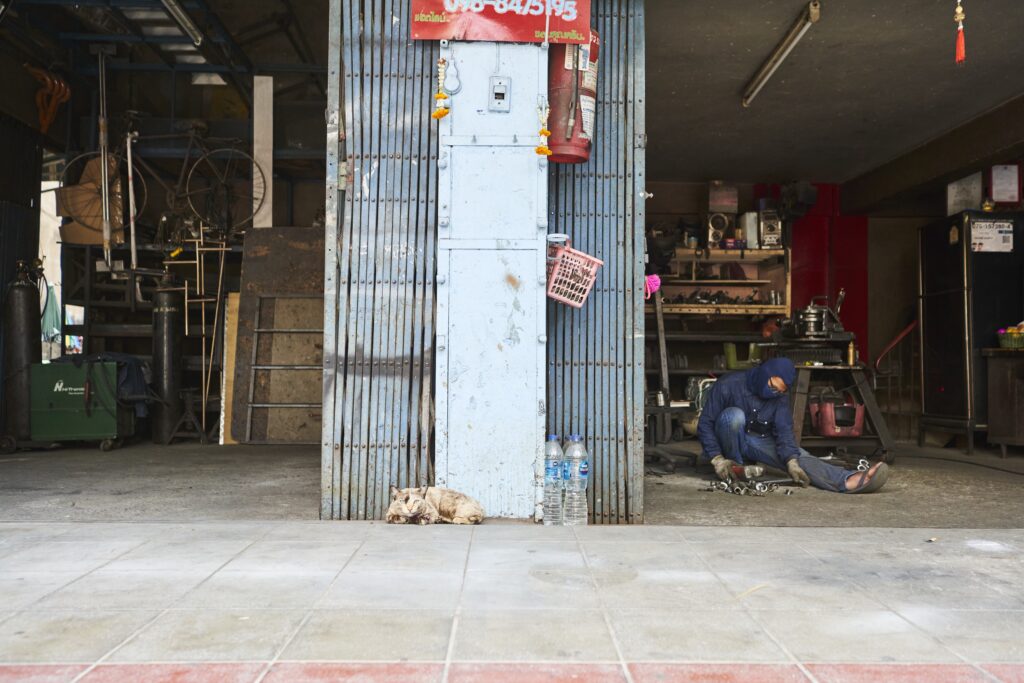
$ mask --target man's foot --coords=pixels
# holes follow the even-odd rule
[[[849,476],[846,481],[846,493],[871,493],[880,489],[886,482],[888,478],[888,466],[883,462],[876,463],[865,472],[857,472]]]

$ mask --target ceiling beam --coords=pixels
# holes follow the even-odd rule
[[[1009,161],[1024,156],[1024,96],[1020,96],[919,147],[896,159],[843,184],[841,193],[843,214],[852,215],[868,213],[883,205],[891,205],[894,199],[940,189],[948,183],[997,163]]]

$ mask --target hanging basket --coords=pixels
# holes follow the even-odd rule
[[[604,262],[583,252],[573,249],[567,235],[549,235],[548,242],[548,256],[547,260],[548,276],[547,297],[575,308],[582,308],[595,282],[599,268],[604,265]]]

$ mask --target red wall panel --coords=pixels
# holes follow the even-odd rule
[[[834,297],[840,289],[846,289],[847,295],[841,313],[841,318],[845,328],[855,333],[862,356],[867,356],[869,308],[868,281],[868,219],[864,217],[836,216],[831,223],[831,252],[830,295]]]

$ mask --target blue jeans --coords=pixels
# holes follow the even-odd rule
[[[770,436],[760,436],[746,432],[747,419],[743,411],[735,407],[724,410],[719,416],[715,424],[716,435],[726,457],[738,463],[751,462],[760,463],[787,472],[786,463],[778,454],[774,438]],[[849,476],[856,473],[820,460],[802,448],[796,458],[799,464],[816,488],[836,492],[846,492],[846,481]]]

